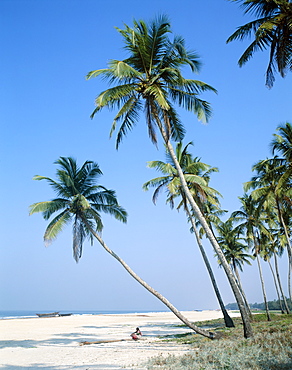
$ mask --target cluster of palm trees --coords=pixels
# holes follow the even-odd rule
[[[235,228],[231,223],[243,221],[244,217],[239,211],[232,215],[232,219],[222,224],[219,217],[223,212],[219,202],[220,194],[209,186],[210,175],[217,169],[204,163],[198,158],[193,158],[188,149],[191,143],[184,147],[182,143],[185,129],[176,110],[175,104],[195,114],[199,120],[208,121],[211,115],[210,104],[199,97],[200,93],[207,91],[217,92],[215,88],[199,80],[185,78],[182,73],[183,67],[189,67],[192,72],[198,72],[200,67],[199,57],[195,52],[186,48],[184,39],[178,35],[170,39],[171,31],[170,24],[166,16],[161,16],[151,22],[134,21],[133,27],[125,25],[125,29],[117,29],[122,36],[128,56],[125,60],[111,60],[106,68],[95,70],[86,75],[88,79],[99,76],[108,81],[111,86],[97,96],[95,109],[92,114],[92,118],[104,108],[118,108],[110,131],[110,135],[117,131],[116,147],[118,148],[125,136],[140,121],[140,113],[144,112],[149,135],[152,142],[157,145],[159,141],[157,135],[158,131],[166,148],[167,162],[149,162],[149,166],[162,172],[163,176],[149,181],[144,185],[144,189],[156,187],[153,198],[154,202],[162,189],[166,189],[168,204],[184,210],[200,249],[207,268],[227,326],[233,326],[233,322],[226,311],[209,262],[202,244],[202,236],[205,235],[214,249],[215,254],[227,277],[240,311],[245,335],[246,339],[252,336],[250,310],[240,280],[238,269],[248,257],[239,238],[244,234],[247,245],[253,245],[254,256],[259,259],[263,254],[263,245],[270,245],[270,250],[266,246],[264,258],[268,260],[279,251],[279,242],[284,249],[282,234],[283,229],[288,244],[290,266],[291,264],[291,249],[289,238],[289,216],[290,196],[287,191],[291,174],[291,154],[289,150],[285,151],[285,144],[282,133],[274,138],[273,150],[283,154],[283,158],[276,157],[272,160],[267,160],[255,166],[258,175],[246,185],[247,189],[255,188],[251,194],[242,198],[243,212],[247,212],[245,198],[250,199],[255,211],[248,227],[242,223]],[[126,222],[127,213],[118,203],[115,192],[97,184],[101,171],[96,163],[87,160],[80,168],[73,158],[61,157],[56,163],[59,167],[57,171],[57,180],[41,176],[35,176],[34,180],[47,180],[56,192],[57,198],[47,202],[39,202],[32,205],[30,213],[42,212],[44,219],[49,220],[52,215],[59,212],[48,225],[44,237],[46,244],[53,240],[68,222],[73,222],[73,254],[76,261],[81,257],[83,242],[88,237],[92,243],[94,238],[143,286],[160,300],[183,322],[198,333],[210,338],[216,338],[215,334],[199,328],[189,321],[164,297],[145,282],[118,256],[106,244],[100,234],[103,227],[100,212],[109,213],[122,222]],[[258,187],[259,183],[268,184],[270,171],[274,163],[273,180],[279,173],[278,182],[274,189],[273,198],[270,192],[265,193]],[[247,0],[243,3],[264,3],[264,1],[256,1]],[[265,1],[271,3],[279,3],[282,1]],[[178,143],[174,149],[172,142]]]
[[[292,126],[289,122],[278,127],[278,131],[271,143],[273,157],[259,161],[252,168],[255,173],[251,180],[244,184],[245,194],[240,198],[241,206],[240,210],[233,212],[228,220],[218,228],[219,236],[219,242],[226,256],[232,265],[235,273],[239,277],[236,271],[236,265],[241,267],[243,262],[248,262],[248,258],[256,258],[268,320],[270,317],[261,265],[261,259],[269,263],[274,279],[276,291],[281,305],[282,312],[290,313],[283,290],[278,267],[278,258],[287,250],[288,266],[288,288],[289,296],[291,300],[291,277],[292,259],[290,235],[291,226],[292,196],[291,180],[292,168]],[[270,261],[272,257],[274,261],[275,272]],[[252,254],[248,255],[249,250]]]

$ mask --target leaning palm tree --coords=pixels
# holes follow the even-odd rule
[[[167,194],[167,202],[174,209],[174,200],[178,197],[182,199],[178,206],[178,210],[182,205],[192,225],[191,229],[194,233],[201,253],[212,283],[216,296],[222,312],[226,327],[234,327],[234,324],[225,307],[210,263],[203,247],[194,219],[191,214],[187,200],[181,188],[181,184],[175,167],[171,157],[166,150],[166,162],[160,161],[152,161],[148,162],[148,167],[156,169],[165,175],[148,181],[143,185],[143,190],[149,190],[150,186],[156,188],[152,200],[155,205],[157,198],[161,191],[165,190]],[[208,186],[209,177],[211,172],[219,170],[210,166],[202,162],[197,158],[193,158],[191,154],[187,151],[189,145],[192,145],[192,141],[183,148],[181,141],[176,147],[176,156],[183,171],[189,187],[196,198],[200,199],[202,206],[208,201],[217,204],[217,198],[219,194],[216,190]]]
[[[150,286],[143,280],[115,253],[108,247],[100,235],[103,228],[100,212],[104,212],[114,216],[118,220],[126,222],[127,215],[125,210],[119,205],[114,191],[96,184],[97,179],[102,173],[98,165],[91,161],[86,161],[80,169],[73,158],[60,157],[56,162],[60,167],[57,171],[57,180],[42,176],[35,176],[34,180],[45,180],[49,182],[58,197],[50,201],[34,203],[30,207],[30,215],[41,211],[45,220],[49,220],[54,213],[59,212],[51,221],[46,229],[44,236],[45,243],[49,243],[55,239],[67,223],[73,223],[73,254],[77,263],[81,255],[83,243],[87,236],[93,244],[93,238],[96,238],[103,248],[122,265],[131,276],[169,308],[181,321],[197,333],[209,338],[213,339],[217,337],[216,333],[209,332],[198,327],[192,323],[186,318],[163,296]]]
[[[269,61],[266,73],[266,83],[267,87],[271,88],[275,80],[274,73],[277,69],[281,77],[285,77],[287,70],[292,70],[292,5],[291,0],[231,0],[229,1],[240,2],[246,13],[252,13],[258,18],[240,27],[228,38],[227,43],[237,39],[241,40],[254,34],[254,41],[248,47],[239,59],[238,63],[241,68],[254,54],[256,51],[270,49]]]
[[[145,112],[149,135],[152,141],[157,144],[156,128],[157,127],[172,158],[179,176],[183,191],[192,209],[205,231],[218,257],[221,261],[239,307],[244,326],[244,337],[252,337],[252,329],[242,299],[231,270],[209,226],[189,190],[182,170],[176,157],[174,149],[171,143],[171,139],[178,141],[182,140],[184,133],[184,128],[172,104],[176,104],[196,114],[199,119],[207,121],[211,113],[210,105],[205,101],[199,98],[200,93],[206,91],[216,91],[213,87],[201,81],[183,78],[182,67],[189,66],[193,72],[197,72],[200,65],[197,54],[186,49],[184,38],[175,35],[173,41],[169,39],[170,25],[166,17],[162,16],[148,25],[143,21],[134,21],[134,27],[132,28],[126,25],[124,30],[118,29],[124,40],[125,48],[129,53],[129,57],[123,60],[111,60],[106,68],[93,71],[87,74],[88,79],[99,76],[104,77],[114,86],[100,93],[95,100],[96,107],[91,116],[92,117],[104,108],[118,108],[118,112],[114,119],[110,133],[113,134],[119,124],[116,145],[118,147],[122,139],[137,122],[141,111]]]

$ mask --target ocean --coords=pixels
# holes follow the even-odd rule
[[[37,317],[36,313],[45,313],[54,312],[54,310],[49,310],[45,311],[41,310],[30,311],[28,310],[10,311],[6,311],[2,310],[4,311],[0,311],[0,320],[3,319],[7,319],[28,318],[32,318]],[[109,314],[129,314],[151,312],[161,312],[162,310],[157,311],[153,310],[151,311],[127,310],[112,311],[108,310],[99,311],[59,311],[60,314],[67,314],[69,313],[75,315],[88,315]]]

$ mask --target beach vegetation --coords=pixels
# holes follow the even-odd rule
[[[292,319],[291,315],[284,315],[271,313],[272,321],[268,322],[265,314],[258,314],[254,315],[252,324],[254,333],[254,337],[246,341],[242,339],[239,328],[241,318],[234,318],[236,325],[235,329],[226,328],[223,319],[211,320],[197,322],[197,325],[211,327],[216,331],[222,333],[220,339],[215,342],[206,341],[204,338],[192,334],[180,335],[175,338],[167,338],[164,340],[173,341],[179,344],[188,344],[190,349],[187,354],[180,356],[160,356],[151,358],[146,365],[147,370],[157,369],[166,370],[216,370],[220,369],[229,370],[248,370],[252,369],[261,370],[287,370],[292,368]]]

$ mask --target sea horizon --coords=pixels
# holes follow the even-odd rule
[[[37,314],[41,314],[48,313],[57,312],[61,314],[84,315],[91,315],[114,314],[127,314],[159,312],[170,312],[169,310],[165,309],[166,310],[161,309],[157,310],[70,310],[13,310],[0,310],[0,319],[6,319],[29,318],[33,318],[38,317]],[[192,310],[181,310],[184,311],[204,311],[209,309],[194,309]]]

